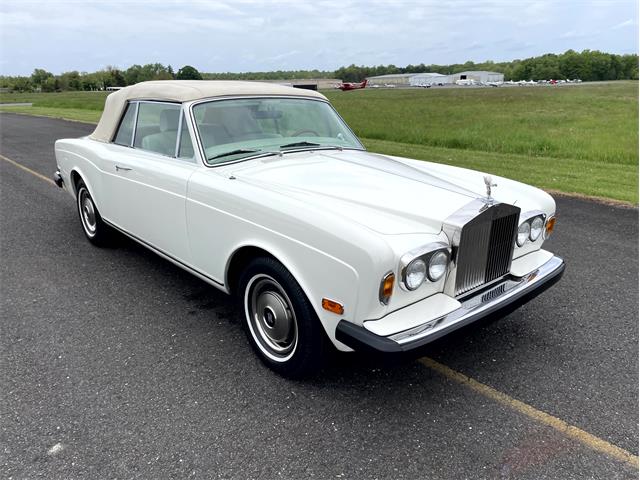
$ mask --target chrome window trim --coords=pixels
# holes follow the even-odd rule
[[[179,151],[181,142],[182,128],[183,119],[184,113],[184,109],[181,105],[179,116],[179,119],[177,133],[176,144],[174,154],[174,158],[178,159],[179,157]]]
[[[195,164],[199,166],[200,162],[198,160],[199,156],[201,160],[200,151],[197,148],[197,142],[194,141],[195,133],[194,135],[195,128],[191,122],[192,122],[190,115],[189,106],[189,102],[184,102],[182,105],[182,111],[183,115],[182,120],[182,129],[186,128],[190,140],[192,144],[193,151],[193,155],[190,157],[176,157],[176,159],[181,161],[185,161],[189,163]],[[180,136],[181,148],[182,144],[182,137]],[[181,153],[178,149],[178,155]]]
[[[297,99],[322,102],[328,105],[338,117],[343,124],[359,143],[362,148],[343,148],[343,150],[347,150],[366,151],[366,149],[360,140],[347,123],[328,100],[324,99],[297,95],[230,95],[228,96],[209,97],[192,101],[188,105],[190,119],[194,128],[194,136],[196,140],[198,153],[200,154],[201,163],[208,168],[215,168],[246,161],[279,154],[279,152],[264,152],[234,160],[214,164],[214,166],[206,162],[206,155],[201,140],[200,134],[192,107],[205,103],[217,101],[247,99],[258,99],[267,98],[274,99],[278,98],[285,99]],[[299,152],[303,150],[295,150],[286,153]],[[322,150],[322,148],[317,148],[317,150]]]
[[[139,103],[137,100],[135,103],[135,109],[133,127],[130,145],[128,145],[132,148],[134,148],[135,138],[137,127],[139,108]]]

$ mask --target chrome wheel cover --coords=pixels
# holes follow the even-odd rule
[[[247,285],[244,296],[245,312],[251,334],[261,351],[269,358],[278,362],[285,362],[291,358],[295,352],[298,341],[298,335],[297,320],[290,300],[283,288],[276,280],[266,274],[258,274],[251,278]]]
[[[85,231],[88,236],[91,237],[95,236],[97,227],[97,220],[96,209],[91,197],[86,187],[82,187],[78,193],[78,208],[82,224]]]

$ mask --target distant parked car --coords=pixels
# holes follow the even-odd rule
[[[157,81],[128,86],[108,96],[99,124],[89,137],[58,140],[54,146],[58,168],[54,180],[75,199],[84,236],[95,245],[106,245],[117,230],[220,290],[237,296],[248,340],[264,363],[283,375],[299,377],[320,368],[327,348],[393,353],[411,351],[469,323],[521,305],[557,281],[564,271],[564,261],[542,248],[554,229],[556,207],[551,195],[521,183],[455,167],[368,152],[322,94],[278,85],[249,82]],[[145,291],[139,291],[139,302],[145,302]],[[100,270],[91,269],[99,282]]]

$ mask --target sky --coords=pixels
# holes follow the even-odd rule
[[[502,61],[564,51],[589,49],[617,53],[638,53],[638,2],[634,0],[340,0],[224,0],[216,1],[73,0],[61,1],[3,0],[0,4],[0,75],[28,75],[36,68],[43,68],[56,74],[73,70],[92,72],[110,65],[125,69],[132,64],[159,63],[172,65],[175,71],[187,63],[204,72],[235,72],[310,69],[333,70],[350,64],[367,65],[447,64],[489,60]]]

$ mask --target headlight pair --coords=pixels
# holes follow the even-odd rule
[[[415,290],[427,280],[432,282],[436,282],[442,278],[446,273],[449,260],[449,255],[448,246],[440,243],[424,248],[417,252],[411,252],[404,256],[401,260],[402,265],[401,270],[402,283],[406,289],[411,291]]]
[[[516,243],[518,247],[522,247],[526,242],[528,240],[535,242],[542,234],[545,228],[545,217],[542,213],[541,215],[537,215],[530,218],[525,221],[519,226],[516,238]]]

